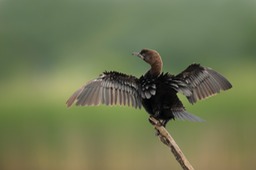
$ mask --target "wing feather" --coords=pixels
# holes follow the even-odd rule
[[[102,104],[109,105],[124,105],[131,106],[137,108],[141,108],[141,102],[140,89],[139,82],[137,78],[133,76],[129,76],[124,74],[111,71],[113,72],[105,72],[96,79],[91,81],[79,89],[68,99],[66,103],[69,108],[73,103],[82,106],[89,106]]]
[[[220,74],[210,68],[200,66],[199,64],[192,64],[182,72],[176,76],[170,78],[170,83],[173,87],[173,88],[182,93],[188,98],[189,102],[193,104],[199,100],[201,100],[216,94],[220,92],[222,90],[227,90],[231,88],[232,86],[230,82],[224,77]]]

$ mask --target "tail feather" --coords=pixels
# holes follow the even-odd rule
[[[197,116],[191,114],[185,111],[181,111],[183,112],[173,112],[174,117],[178,119],[191,121],[196,122],[203,122],[204,120]]]

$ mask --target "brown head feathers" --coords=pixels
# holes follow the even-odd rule
[[[162,70],[162,64],[163,66],[162,60],[160,55],[157,51],[145,48],[143,49],[138,53],[139,52],[134,52],[133,55],[135,55],[139,57],[149,64],[151,65],[151,70],[150,68],[149,73],[153,76],[157,76],[161,74]]]

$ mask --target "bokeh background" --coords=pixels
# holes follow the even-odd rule
[[[195,169],[220,170],[233,169],[231,170],[255,169],[256,165],[255,147],[256,139],[255,79],[256,67],[256,0],[192,0],[155,1],[151,0],[133,1],[119,0],[43,0],[0,0],[0,170],[99,170],[180,169],[179,165],[167,147],[162,144],[155,135],[154,128],[148,123],[148,116],[144,110],[138,110],[127,107],[72,107],[67,109],[65,103],[68,98],[73,92],[87,81],[95,78],[105,70],[115,70],[125,73],[134,75],[138,77],[147,71],[148,65],[130,54],[145,47],[155,49],[161,53],[164,63],[164,71],[177,74],[193,62],[197,62],[215,69],[228,78],[233,84],[233,89],[192,106],[188,102],[184,96],[180,96],[188,111],[206,120],[202,123],[195,123],[184,121],[171,121],[167,127]]]

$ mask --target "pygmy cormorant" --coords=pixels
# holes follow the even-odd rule
[[[141,108],[142,105],[149,114],[161,122],[164,127],[168,121],[172,119],[185,119],[193,121],[202,121],[199,117],[193,115],[187,112],[176,94],[179,92],[186,96],[189,102],[193,104],[200,100],[216,94],[223,90],[229,90],[232,86],[231,84],[227,79],[217,72],[210,68],[201,66],[200,64],[192,64],[183,71],[177,75],[173,75],[169,73],[162,73],[162,61],[158,52],[150,49],[143,49],[139,52],[132,53],[137,56],[152,66],[146,73],[139,78],[114,71],[107,72],[107,71],[102,74],[97,78],[89,82],[76,91],[66,102],[67,106],[70,107],[74,102],[78,105],[83,106],[87,106],[103,104],[110,105],[124,105],[131,106],[135,108]]]

